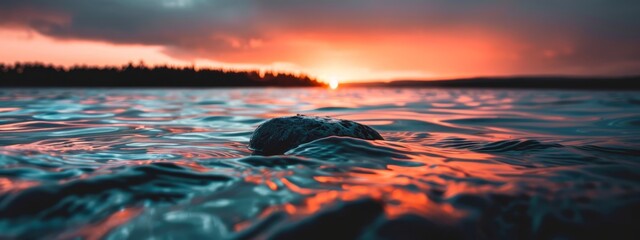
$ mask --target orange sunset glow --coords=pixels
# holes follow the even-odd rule
[[[501,0],[0,0],[0,239],[338,239],[627,239],[635,234],[640,213],[640,16],[640,0],[505,1]]]
[[[9,64],[15,62],[41,62],[62,65],[120,65],[132,62],[232,69],[250,69],[305,73],[328,83],[332,78],[342,82],[409,79],[442,79],[481,76],[535,75],[626,75],[638,73],[639,66],[637,39],[637,26],[624,21],[634,15],[621,6],[587,3],[578,9],[567,3],[557,3],[552,6],[531,6],[525,3],[466,5],[444,1],[430,1],[393,4],[382,1],[366,2],[362,1],[309,3],[282,1],[273,4],[257,2],[253,5],[190,0],[166,0],[145,2],[75,3],[71,2],[33,4],[28,1],[9,1],[0,5],[0,62]],[[600,27],[590,27],[594,18],[587,16],[594,16]],[[552,9],[566,9],[562,14]]]

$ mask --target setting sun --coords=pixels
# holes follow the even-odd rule
[[[332,89],[337,89],[339,85],[339,81],[336,79],[331,79],[329,83],[329,87]]]

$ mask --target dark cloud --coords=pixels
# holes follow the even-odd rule
[[[360,32],[425,33],[456,29],[466,29],[496,32],[507,38],[529,46],[522,53],[540,61],[530,62],[532,68],[598,69],[602,72],[617,71],[624,74],[637,70],[640,59],[640,1],[630,0],[609,1],[605,0],[528,1],[424,0],[336,0],[314,1],[282,0],[261,1],[257,0],[97,0],[92,1],[74,0],[5,0],[0,2],[0,26],[28,28],[54,38],[87,39],[117,43],[155,45],[165,46],[167,54],[180,58],[201,57],[225,61],[229,55],[256,50],[260,43],[278,39],[281,34],[308,34],[330,32],[356,35]],[[264,61],[279,61],[278,55]]]

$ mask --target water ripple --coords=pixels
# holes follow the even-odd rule
[[[282,89],[150,90],[130,89],[120,90],[12,89],[0,91],[0,238],[120,239],[173,238],[205,239],[278,238],[304,238],[332,234],[337,238],[386,239],[463,238],[513,239],[550,238],[619,238],[635,233],[635,219],[640,213],[640,135],[637,92],[588,92],[487,90],[381,89]],[[267,119],[297,113],[338,117],[367,124],[380,131],[385,140],[367,141],[345,137],[329,137],[301,145],[282,156],[253,156],[246,146],[255,127]]]

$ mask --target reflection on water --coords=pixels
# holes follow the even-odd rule
[[[634,92],[598,92],[380,89],[339,89],[143,90],[49,90],[7,89],[0,92],[0,237],[116,239],[129,238],[298,238],[330,234],[350,238],[526,238],[621,237],[631,232],[635,218],[640,212],[640,95]],[[367,124],[379,131],[387,141],[369,141],[340,137],[320,139],[297,147],[284,156],[251,156],[247,146],[252,130],[265,119],[297,113],[343,118]]]

